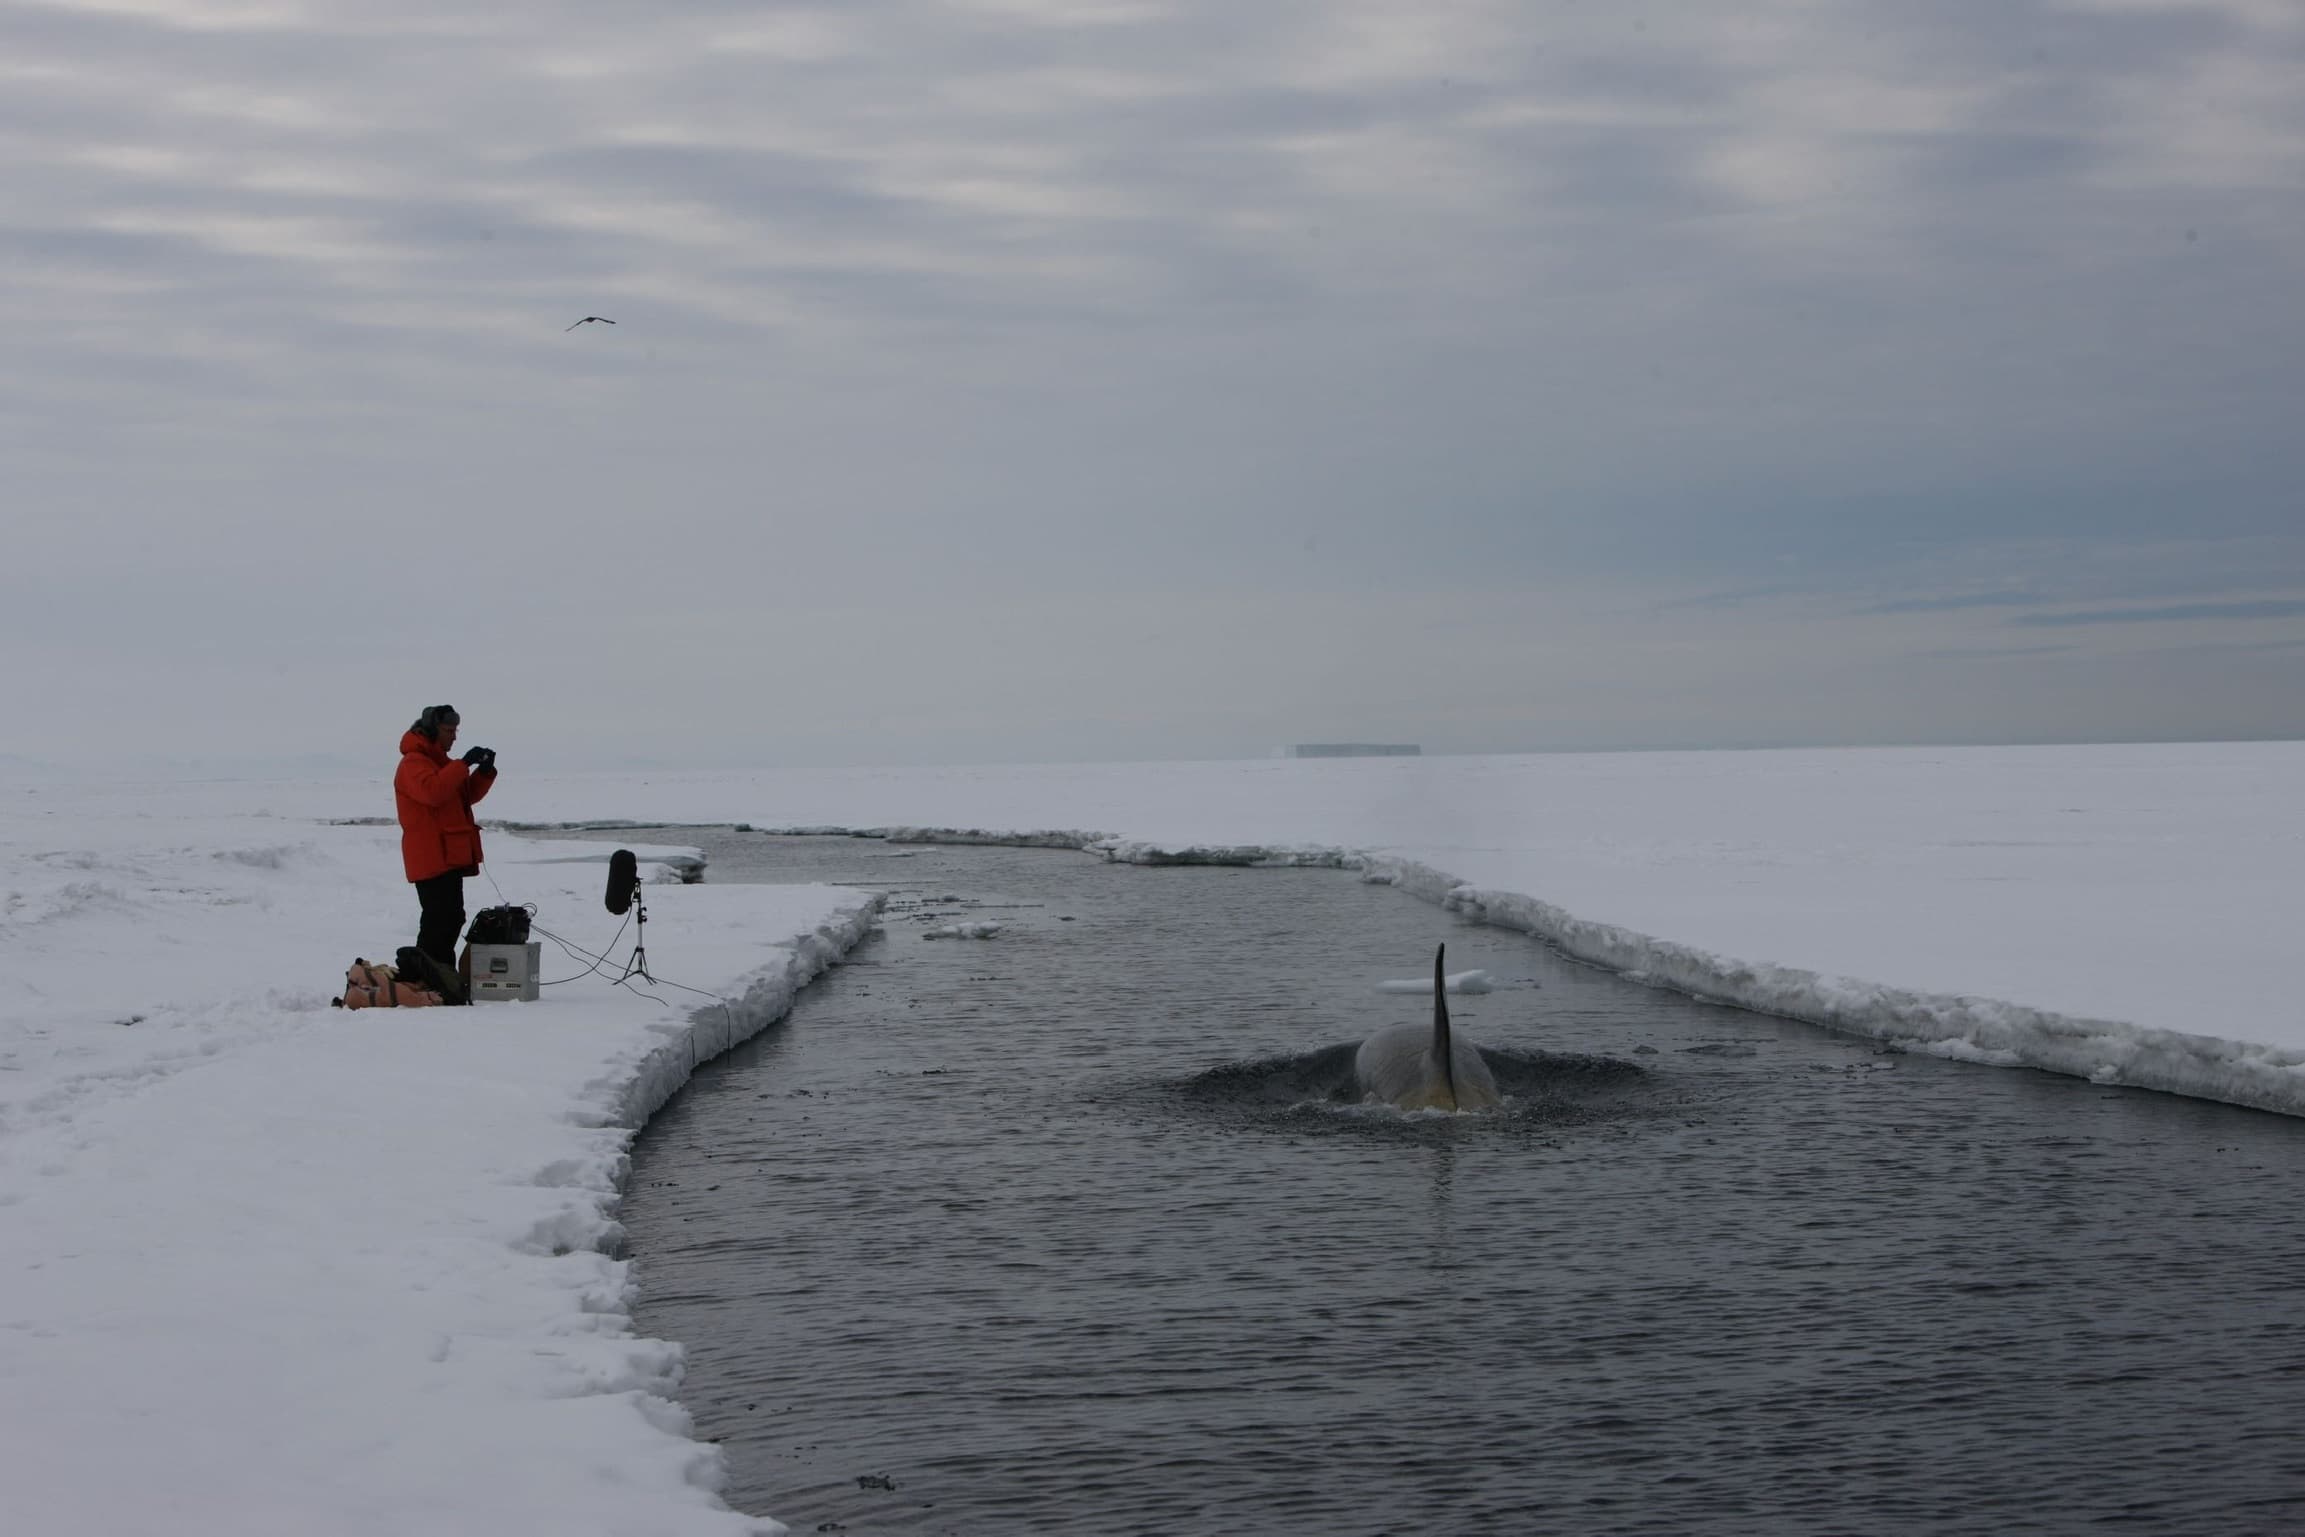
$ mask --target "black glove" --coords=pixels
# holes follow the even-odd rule
[[[461,760],[475,771],[493,769],[496,754],[492,749],[476,746],[468,749]]]

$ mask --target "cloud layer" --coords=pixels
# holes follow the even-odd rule
[[[2281,0],[2117,0],[1621,6],[1287,0],[1252,7],[1101,0],[625,5],[0,0],[1,437],[12,545],[0,632],[29,658],[0,701],[108,754],[201,732],[218,698],[257,702],[299,752],[378,734],[460,677],[506,677],[505,725],[578,756],[602,691],[643,740],[706,743],[720,757],[1086,756],[1255,751],[1279,736],[1422,736],[1432,747],[2298,733],[2305,703],[2232,658],[2302,638],[2305,328],[2294,263],[2305,223],[2305,12]],[[804,748],[745,728],[745,696],[829,677],[854,694]],[[2068,627],[2074,648],[2026,648],[2039,625]],[[2000,661],[1947,685],[1963,652]]]

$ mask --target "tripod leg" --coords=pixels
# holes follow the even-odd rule
[[[633,950],[623,974],[618,980],[619,985],[636,974],[653,983],[654,979],[647,969],[645,945],[645,926],[647,919],[644,903],[638,902],[636,895],[636,934]]]

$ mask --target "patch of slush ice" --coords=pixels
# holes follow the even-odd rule
[[[1000,922],[979,921],[945,925],[924,931],[921,936],[925,940],[947,939],[990,939],[1001,932],[1003,926]]]
[[[1447,975],[1444,979],[1444,992],[1456,994],[1485,994],[1494,990],[1495,984],[1492,975],[1484,969],[1472,969]],[[1378,990],[1389,993],[1428,994],[1432,991],[1432,981],[1428,979],[1387,979],[1377,984]]]

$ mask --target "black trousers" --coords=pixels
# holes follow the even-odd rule
[[[414,883],[421,909],[417,947],[454,973],[457,963],[456,950],[466,917],[463,894],[464,872],[453,871]]]

